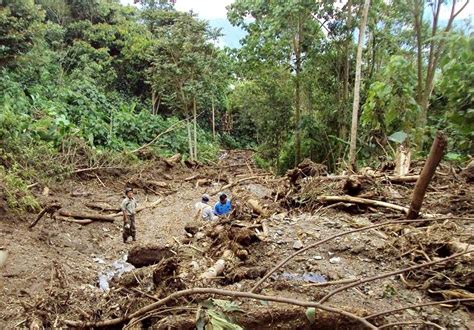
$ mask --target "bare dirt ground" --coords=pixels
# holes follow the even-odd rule
[[[402,216],[393,211],[344,203],[335,207],[314,203],[307,194],[337,193],[342,191],[339,185],[305,178],[295,187],[254,167],[248,150],[224,154],[219,167],[171,166],[159,161],[140,172],[112,171],[95,174],[84,173],[78,178],[49,189],[43,196],[44,187],[37,187],[36,192],[43,204],[58,202],[69,211],[95,212],[85,205],[92,202],[118,207],[123,197],[123,188],[127,185],[135,186],[139,203],[146,206],[160,199],[155,206],[144,210],[137,215],[137,242],[129,244],[122,243],[120,216],[113,223],[96,221],[87,225],[70,222],[66,217],[42,218],[34,228],[27,228],[37,215],[8,215],[0,221],[0,252],[7,256],[6,263],[0,267],[0,328],[44,327],[48,328],[67,327],[66,320],[82,321],[100,321],[129,314],[180,289],[196,287],[212,287],[237,291],[249,291],[259,278],[285,257],[310,244],[334,235]],[[365,278],[450,256],[456,252],[451,243],[471,244],[474,231],[472,203],[473,187],[458,178],[444,180],[441,174],[427,195],[423,212],[458,216],[457,220],[449,219],[412,226],[393,225],[343,236],[301,254],[277,271],[261,286],[262,294],[316,302],[335,287],[324,282]],[[327,304],[362,316],[419,303],[447,299],[472,299],[468,302],[438,305],[406,310],[379,318],[375,322],[378,326],[392,322],[422,322],[418,325],[406,325],[401,327],[434,328],[432,324],[449,329],[474,329],[473,316],[469,311],[473,299],[473,259],[471,254],[429,268],[386,277],[359,285],[331,297]],[[317,310],[314,323],[310,323],[303,308],[265,301],[215,297],[235,302],[244,313],[223,308],[226,316],[235,323],[247,329],[362,328],[357,322],[334,314]],[[136,322],[122,322],[115,326],[191,329],[196,327],[196,313],[208,312],[208,322],[215,322],[217,318],[209,316],[214,309],[199,305],[208,295],[177,299],[168,309],[159,310]],[[140,268],[109,280],[110,291],[101,291],[98,276],[114,268],[114,262],[125,258],[131,249],[145,246],[168,246],[178,263],[169,275],[154,266]],[[230,193],[236,210],[233,216],[219,228],[193,220],[193,206],[204,192],[212,194],[223,188]],[[372,182],[370,186],[384,191],[376,196],[406,206],[413,184],[382,186]],[[203,281],[199,276],[217,261],[228,248],[240,257],[227,261],[224,272],[209,281]],[[252,239],[235,247],[236,237],[227,241],[227,236],[233,234],[236,223],[238,229],[250,230]],[[250,210],[246,201],[250,198],[259,201],[266,212],[260,215]],[[191,223],[198,227],[198,233],[186,236],[184,228]],[[226,184],[248,177],[255,178],[227,188]],[[263,238],[261,225],[264,221],[269,229]],[[211,198],[212,205],[218,198],[215,194]]]

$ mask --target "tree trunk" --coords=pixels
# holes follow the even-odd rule
[[[154,89],[152,89],[151,92],[151,113],[154,115],[156,115],[156,106],[157,100],[156,93]]]
[[[347,15],[346,24],[349,31],[348,31],[344,48],[345,56],[345,61],[343,69],[343,75],[344,79],[343,84],[343,93],[342,97],[344,102],[344,104],[348,97],[349,80],[350,64],[350,52],[349,47],[352,43],[352,0],[348,0],[347,5]]]
[[[422,21],[424,5],[424,0],[413,0],[414,31],[416,36],[417,50],[417,90],[416,99],[419,105],[421,101],[423,90],[423,75],[422,44]]]
[[[428,186],[435,172],[437,167],[443,156],[444,150],[447,144],[447,139],[445,135],[441,132],[437,132],[436,136],[434,140],[428,157],[418,180],[415,186],[410,207],[407,218],[410,219],[414,219],[418,217],[425,194]]]
[[[188,137],[189,151],[189,155],[191,160],[194,160],[193,151],[193,147],[191,131],[191,124],[189,118],[186,119],[187,125]]]
[[[196,98],[194,95],[193,102],[193,112],[194,138],[194,160],[197,161],[197,121],[197,115],[196,102]]]
[[[356,143],[357,135],[358,121],[359,103],[360,93],[361,77],[362,55],[363,41],[367,23],[367,20],[370,3],[370,0],[365,0],[364,4],[362,21],[359,30],[358,46],[357,50],[356,65],[356,72],[354,88],[354,95],[352,116],[351,135],[349,157],[349,165],[351,170],[355,170],[356,166],[356,153],[357,147]]]
[[[301,162],[301,88],[300,83],[301,61],[301,45],[302,41],[301,30],[301,24],[298,20],[298,31],[294,38],[294,46],[296,66],[295,89],[295,138],[295,166]]]
[[[212,98],[212,127],[213,137],[214,141],[216,137],[215,126],[215,113],[214,98]]]
[[[417,99],[421,109],[417,124],[419,127],[424,128],[427,123],[427,116],[429,105],[429,103],[434,86],[434,79],[439,59],[444,48],[445,39],[437,40],[436,36],[438,33],[438,25],[441,8],[443,1],[438,0],[433,2],[433,10],[432,27],[430,39],[430,44],[428,62],[426,72],[426,77],[423,88],[421,88],[421,94]],[[454,19],[465,9],[470,0],[466,0],[462,6],[456,11],[456,5],[457,1],[451,1],[451,9],[449,19],[443,32],[446,34],[452,29]],[[423,131],[416,138],[416,142],[420,150],[423,146]],[[418,14],[420,28],[422,23],[422,18],[423,12],[421,7]],[[421,41],[417,41],[418,55],[417,62],[421,61],[420,49],[418,45],[419,43],[421,47]],[[421,68],[420,64],[418,64],[418,74],[420,74]],[[419,81],[418,83],[420,86],[420,78],[418,77]],[[424,5],[423,1],[420,5]],[[418,93],[420,90],[416,89]]]

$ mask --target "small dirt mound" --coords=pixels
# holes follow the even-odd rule
[[[131,249],[129,253],[127,258],[127,262],[138,268],[148,266],[159,263],[163,259],[172,257],[173,254],[168,246],[164,246],[145,245],[147,246],[136,246]]]

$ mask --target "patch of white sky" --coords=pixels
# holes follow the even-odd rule
[[[175,7],[178,11],[190,12],[191,10],[195,13],[201,18],[206,20],[220,18],[226,18],[227,12],[226,7],[234,2],[234,0],[176,0]],[[120,0],[121,3],[125,5],[134,5],[134,0]]]
[[[176,0],[175,7],[177,10],[187,12],[192,11],[199,17],[206,20],[226,19],[227,15],[227,7],[232,4],[235,0]],[[474,19],[474,1],[469,1],[469,2],[465,9],[457,16],[456,21],[460,22],[462,21],[466,22],[467,21],[472,23]],[[460,8],[464,4],[466,0],[452,0],[442,6],[440,14],[440,22],[447,21],[449,18],[451,10],[451,1],[457,1],[456,8]],[[334,3],[337,7],[342,8],[348,0],[338,0]],[[120,0],[121,3],[125,5],[134,5],[134,0]],[[219,46],[223,46],[224,44],[223,38],[222,38],[216,42]],[[426,19],[431,19],[429,10],[425,11]],[[385,0],[387,2],[396,1],[398,0]]]

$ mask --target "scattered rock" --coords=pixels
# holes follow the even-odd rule
[[[205,233],[201,232],[197,232],[195,235],[196,240],[200,240],[202,239],[206,236]]]
[[[341,259],[340,257],[334,257],[330,258],[329,262],[332,264],[336,264],[340,263]]]
[[[300,240],[296,240],[293,245],[293,249],[299,250],[299,249],[303,248],[303,244]]]
[[[0,268],[5,264],[8,256],[8,251],[1,249],[0,252]]]
[[[324,258],[321,256],[314,256],[313,259],[317,260],[321,260]]]

